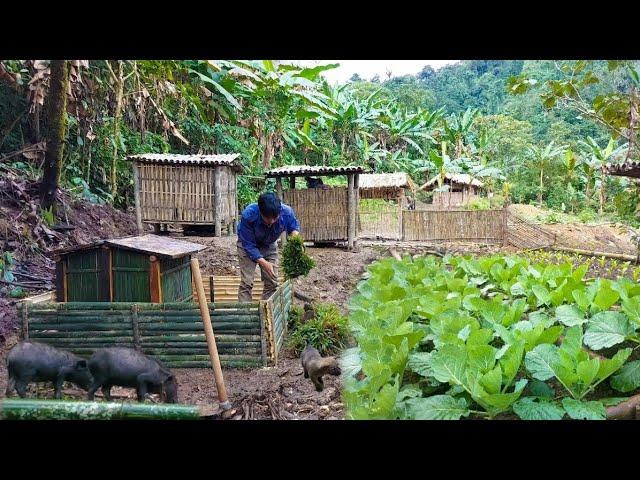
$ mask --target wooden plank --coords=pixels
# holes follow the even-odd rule
[[[348,248],[351,252],[354,250],[355,230],[355,221],[356,217],[355,200],[354,175],[350,174],[348,177],[348,193],[347,197],[348,205],[348,228],[347,232],[348,240]]]
[[[215,237],[221,237],[222,213],[222,196],[221,177],[220,179],[221,172],[220,168],[214,168],[214,209],[215,231]]]
[[[150,268],[149,273],[150,277],[150,287],[151,303],[162,303],[161,273],[160,275],[160,263],[156,257],[152,255],[149,257],[150,261]]]

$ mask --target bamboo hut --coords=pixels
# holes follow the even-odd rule
[[[270,170],[265,175],[269,178],[275,178],[277,194],[285,203],[293,208],[301,226],[301,232],[306,240],[314,242],[347,242],[349,250],[355,249],[357,236],[359,192],[359,177],[366,169],[357,166],[341,167],[313,166],[300,165],[282,167]],[[296,177],[337,176],[344,175],[348,178],[348,187],[333,187],[296,189]],[[289,178],[289,188],[283,191],[282,178]]]
[[[449,186],[448,191],[434,191],[432,203],[433,208],[439,208],[443,209],[468,206],[471,200],[479,198],[480,192],[484,185],[481,181],[467,174],[462,174],[446,173],[443,180],[443,186]],[[436,175],[420,188],[424,190],[435,190],[439,185],[439,175]]]
[[[205,246],[177,239],[151,235],[104,240],[85,245],[55,251],[56,269],[56,297],[65,302],[145,302],[156,303],[189,301],[192,297],[191,255],[206,248]]]
[[[167,230],[170,224],[176,229],[188,229],[194,226],[214,227],[215,236],[220,236],[224,227],[228,235],[235,232],[238,214],[237,201],[237,174],[243,170],[238,160],[239,154],[211,155],[146,154],[128,156],[126,160],[133,161],[136,220],[139,233],[143,232],[143,223],[153,225],[156,234],[162,229]]]
[[[409,176],[406,172],[396,172],[392,173],[366,174],[360,175],[360,181],[359,186],[361,199],[379,199],[399,201],[406,196],[406,191],[415,192],[416,186]]]

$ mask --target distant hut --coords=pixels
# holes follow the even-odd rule
[[[376,199],[393,200],[398,202],[404,206],[406,203],[406,192],[414,193],[417,187],[406,172],[395,172],[393,173],[366,174],[360,175],[360,199]]]
[[[448,191],[441,192],[439,191],[434,191],[433,196],[432,204],[434,208],[441,208],[445,209],[466,206],[473,200],[479,198],[480,192],[484,185],[484,183],[468,174],[464,174],[446,173],[443,180],[443,184],[449,187]],[[439,185],[437,174],[420,188],[426,190],[435,190]]]

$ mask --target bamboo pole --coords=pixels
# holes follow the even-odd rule
[[[354,251],[355,233],[356,207],[354,183],[354,175],[351,173],[348,177],[348,247],[349,251]]]
[[[3,399],[0,405],[0,418],[11,420],[98,420],[121,419],[191,420],[198,419],[205,415],[202,407],[191,405],[128,403],[106,402],[72,401],[21,399]]]
[[[221,210],[222,198],[221,184],[220,173],[221,175],[220,167],[216,166],[214,169],[214,200],[215,222],[215,236],[220,238],[221,234],[222,216]]]
[[[560,251],[585,255],[592,256],[619,259],[635,262],[637,261],[637,256],[633,255],[612,253],[593,251],[563,247],[556,246],[552,246],[548,248],[552,249],[550,250]]]
[[[284,201],[283,195],[283,191],[282,178],[280,177],[276,177],[275,182],[276,189],[276,193],[281,202]],[[286,231],[283,231],[283,232],[280,237],[281,246],[284,246],[286,242]]]
[[[142,218],[141,206],[140,189],[140,180],[139,169],[138,165],[134,162],[133,170],[134,178],[134,197],[135,201],[136,221],[137,229],[139,235],[143,233]]]
[[[198,294],[200,308],[206,337],[214,374],[219,399],[221,406],[224,410],[230,409],[231,405],[228,398],[217,349],[214,333],[212,327],[210,316],[199,266],[199,262],[197,258],[191,258],[191,264],[194,278]]]

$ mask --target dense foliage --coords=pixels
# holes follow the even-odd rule
[[[523,419],[603,419],[608,402],[606,384],[623,394],[640,388],[640,360],[626,362],[640,342],[640,286],[626,278],[585,280],[586,266],[532,264],[524,258],[494,256],[475,259],[467,256],[394,260],[385,258],[369,267],[370,277],[358,285],[358,294],[351,299],[349,325],[359,345],[344,352],[345,387],[344,396],[350,418],[458,419],[472,415],[492,418],[498,415],[513,413]],[[602,355],[590,355],[588,348]]]
[[[347,319],[334,304],[317,303],[313,305],[314,317],[303,322],[301,310],[294,310],[289,319],[289,329],[287,341],[287,346],[292,349],[295,354],[299,355],[307,344],[317,349],[322,356],[334,354],[347,347],[350,339],[349,330],[347,326]]]
[[[379,172],[408,171],[420,186],[435,175],[466,171],[484,180],[490,190],[517,202],[537,202],[552,208],[595,217],[594,212],[634,222],[639,190],[630,180],[604,175],[603,164],[620,161],[634,153],[636,125],[629,112],[637,111],[637,62],[573,61],[463,61],[435,71],[427,66],[417,75],[365,82],[357,76],[345,85],[331,86],[323,79],[322,72],[335,66],[302,67],[278,61],[182,61],[70,61],[66,140],[60,185],[91,200],[111,202],[122,208],[132,205],[132,170],[124,158],[127,154],[149,152],[200,153],[240,153],[246,174],[239,178],[239,206],[252,202],[261,190],[273,188],[261,175],[266,168],[295,163],[338,165],[363,164]],[[49,91],[49,62],[40,60],[5,60],[0,63],[0,168],[37,179],[42,177],[43,142],[47,140],[46,109]]]

